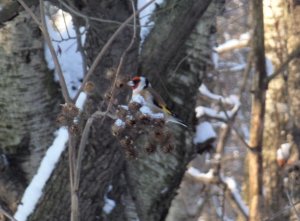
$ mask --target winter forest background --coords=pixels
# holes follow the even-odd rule
[[[0,0],[0,220],[87,221],[152,221],[277,220],[300,220],[300,160],[300,2],[296,0],[130,0],[50,0]],[[154,119],[141,113],[136,103],[130,103],[131,92],[125,83],[136,74],[146,76],[176,114],[187,124],[188,128]]]

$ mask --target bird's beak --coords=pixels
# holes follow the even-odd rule
[[[128,86],[133,87],[134,85],[133,81],[128,81],[127,84]]]

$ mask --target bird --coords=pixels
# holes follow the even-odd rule
[[[127,82],[127,85],[131,87],[132,91],[132,98],[136,96],[140,96],[143,97],[144,102],[144,106],[148,107],[153,113],[163,113],[166,122],[170,122],[181,125],[182,126],[186,127],[188,126],[181,121],[167,106],[165,102],[162,98],[152,87],[149,81],[146,77],[140,76],[136,76],[131,79],[131,80]]]

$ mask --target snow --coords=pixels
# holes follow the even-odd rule
[[[203,173],[194,167],[190,167],[187,171],[188,174],[196,178],[201,180],[205,180],[209,181],[210,180],[214,177],[213,172],[214,174],[214,170],[212,169],[210,169],[207,173]]]
[[[125,122],[120,119],[117,119],[114,124],[119,127],[125,127]]]
[[[84,74],[82,64],[82,57],[80,53],[77,49],[77,43],[76,38],[75,40],[76,35],[72,21],[71,15],[59,9],[56,14],[52,16],[52,19],[46,16],[46,22],[48,30],[50,37],[54,40],[52,43],[55,50],[57,50],[57,54],[66,82],[70,96],[74,97],[81,83]],[[54,64],[48,45],[46,45],[45,50],[45,57],[48,64],[48,69],[54,69]],[[82,42],[86,41],[85,40],[85,34],[82,34],[81,37]],[[55,74],[55,80],[58,81],[58,76],[59,75]],[[80,27],[80,32],[84,31],[84,27]],[[61,35],[65,40],[61,41]],[[73,38],[69,38],[68,33],[71,37]],[[65,22],[63,18],[64,13]]]
[[[116,206],[116,202],[113,200],[108,198],[107,194],[112,190],[112,185],[109,185],[108,189],[105,195],[104,196],[104,205],[102,209],[104,213],[109,214],[110,214],[115,207]]]
[[[76,101],[76,107],[80,109],[82,112],[83,108],[83,107],[85,103],[87,96],[85,92],[81,92],[79,95],[78,99]]]
[[[246,65],[245,63],[241,63],[243,64],[239,64],[228,69],[230,70],[228,71],[235,72],[241,71],[245,69]]]
[[[142,27],[140,28],[140,32],[141,44],[142,44],[146,37],[150,32],[152,27],[154,26],[154,22],[150,21],[150,18],[155,9],[155,4],[161,5],[164,1],[165,0],[156,0],[154,4],[154,3],[150,5],[144,10],[139,14],[140,24]],[[146,4],[151,0],[138,0],[138,9],[142,8],[142,7]]]
[[[221,176],[222,181],[225,183],[230,190],[235,200],[241,209],[242,209],[245,215],[246,213],[248,217],[249,215],[249,209],[244,202],[239,192],[238,187],[235,180],[233,178],[229,177],[227,177]]]
[[[41,162],[41,163],[36,175],[33,178],[29,185],[26,189],[23,196],[21,201],[14,216],[18,221],[26,221],[28,216],[32,213],[40,197],[41,197],[43,188],[49,178],[65,147],[65,143],[67,142],[68,138],[68,131],[64,128],[60,128],[56,133],[56,137],[53,142],[54,143],[50,146]]]
[[[211,100],[220,101],[224,104],[234,105],[239,106],[240,104],[239,98],[235,95],[231,95],[227,97],[224,97],[213,93],[209,91],[209,90],[203,82],[199,88],[200,93],[204,96],[210,98]]]
[[[75,95],[81,83],[83,76],[82,58],[80,53],[77,50],[77,42],[75,38],[76,34],[72,22],[71,15],[60,10],[58,10],[56,14],[51,17],[53,18],[46,17],[47,27],[51,38],[60,42],[53,41],[53,46],[57,51],[58,58],[61,65],[68,89],[72,98]],[[42,194],[43,189],[62,153],[65,148],[65,144],[68,140],[68,133],[66,128],[60,128],[56,133],[56,137],[43,158],[36,174],[25,191],[20,204],[15,214],[15,218],[19,221],[25,221],[30,214],[32,213]],[[48,64],[48,68],[54,69],[54,63],[48,47],[46,44],[45,51],[45,57]],[[81,110],[82,110],[87,95],[83,92],[81,92],[76,102],[76,106]],[[81,39],[84,43],[85,37],[83,33]],[[59,80],[57,74],[55,74],[55,80]],[[65,39],[61,41],[61,35]],[[81,28],[80,32],[83,32],[83,28]],[[67,35],[69,34],[71,38]]]
[[[246,46],[250,39],[250,33],[248,32],[240,35],[239,39],[232,39],[228,40],[222,44],[215,48],[216,51],[220,53],[224,51],[229,50],[240,47],[242,47]]]
[[[118,106],[125,110],[129,110],[128,106],[126,105],[120,105]]]
[[[227,97],[224,97],[213,93],[209,91],[209,89],[204,85],[206,84],[202,84],[199,88],[200,93],[204,96],[207,97],[212,100],[233,106],[231,110],[227,111],[226,110],[226,114],[222,111],[218,111],[212,108],[201,106],[196,107],[195,109],[197,118],[202,118],[200,117],[207,116],[212,118],[216,118],[221,120],[226,121],[234,115],[239,108],[240,106],[240,101],[237,95],[231,95]]]
[[[213,50],[212,53],[211,57],[212,55],[212,61],[215,69],[218,69],[219,67],[219,56],[217,52]]]
[[[290,143],[283,143],[285,144],[281,144],[280,148],[277,151],[277,160],[286,160],[288,159],[290,155],[290,151],[291,145]]]
[[[217,137],[216,136],[216,134],[212,126],[209,122],[205,121],[200,123],[199,123],[196,128],[196,132],[193,140],[194,144],[201,143],[203,143],[209,139]]]
[[[274,70],[274,68],[271,60],[270,59],[266,57],[265,62],[266,66],[266,70],[267,76],[271,76],[273,74]]]
[[[233,114],[238,110],[236,109],[240,107],[238,106],[234,106],[232,110],[228,111],[226,111],[227,115],[223,112],[225,111],[217,111],[211,108],[200,106],[199,106],[195,108],[196,113],[196,117],[199,118],[206,116],[213,118],[219,119],[225,121],[226,121],[233,116]],[[227,117],[228,115],[228,119]]]

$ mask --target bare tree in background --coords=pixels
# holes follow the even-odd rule
[[[263,219],[263,184],[262,179],[263,175],[262,160],[263,131],[264,125],[265,103],[266,83],[265,55],[264,44],[263,12],[262,2],[258,0],[252,0],[251,5],[253,33],[252,44],[253,49],[255,74],[253,79],[252,92],[253,90],[252,101],[249,144],[250,148],[248,157],[249,171],[249,205],[250,209],[249,216],[249,221],[258,221]]]
[[[297,131],[299,131],[298,121],[299,113],[299,97],[298,95],[299,87],[297,83],[299,65],[296,58],[299,53],[299,44],[297,32],[299,25],[297,21],[297,12],[299,8],[298,4],[285,1],[265,1],[264,9],[265,11],[265,21],[266,52],[268,57],[272,62],[276,70],[284,64],[286,65],[270,79],[267,93],[266,114],[264,141],[265,150],[264,155],[265,163],[264,167],[266,172],[270,176],[266,176],[264,181],[266,192],[266,211],[269,216],[287,204],[291,205],[299,201],[299,190],[295,187],[299,186],[293,177],[287,182],[288,186],[284,185],[284,179],[286,175],[286,171],[293,173],[297,177],[294,167],[297,168],[297,161],[299,157],[299,136]],[[276,217],[277,220],[288,219],[290,210],[295,216],[295,211],[292,206],[288,211]],[[284,145],[289,147],[284,155],[281,150]],[[284,164],[277,164],[277,163],[283,160]]]

